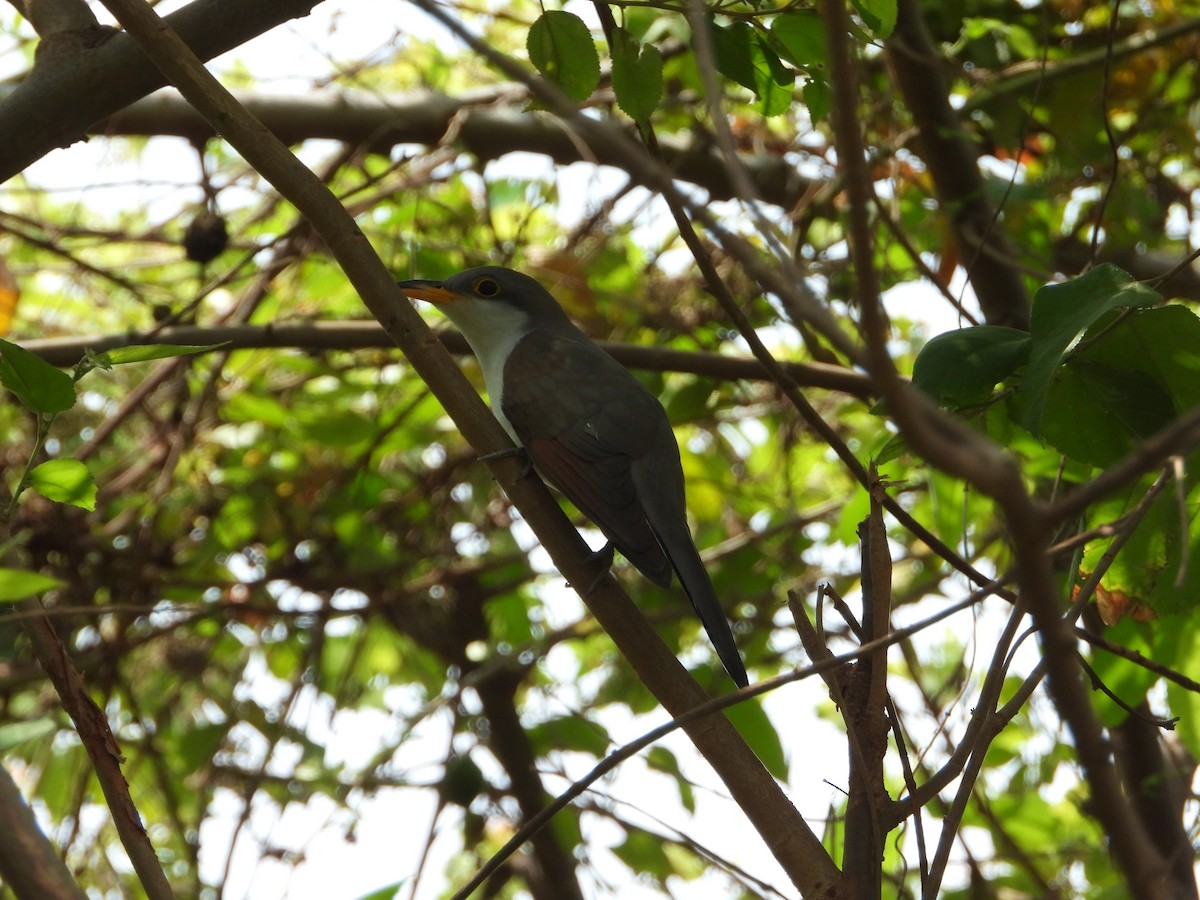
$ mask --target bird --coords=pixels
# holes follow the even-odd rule
[[[527,274],[499,266],[483,266],[462,271],[444,280],[409,280],[397,282],[406,296],[431,303],[458,328],[478,358],[494,415],[534,468],[572,502],[637,569],[659,587],[669,588],[677,576],[727,672],[738,687],[748,686],[748,676],[713,584],[696,548],[686,517],[685,483],[678,446],[667,415],[659,400],[631,373],[577,328],[547,289]]]

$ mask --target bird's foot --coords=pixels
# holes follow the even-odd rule
[[[615,557],[615,548],[612,542],[608,542],[602,547],[589,553],[586,559],[589,564],[595,564],[599,566],[599,572],[585,590],[580,593],[585,598],[591,595],[606,577],[611,577],[611,570]]]
[[[523,447],[513,446],[479,456],[479,461],[488,462],[507,458],[518,457],[523,461],[523,468],[518,476],[518,480],[526,477],[532,473],[534,468],[527,451]]]

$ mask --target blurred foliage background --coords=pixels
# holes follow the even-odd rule
[[[556,792],[665,716],[562,580],[432,395],[377,328],[310,225],[170,91],[88,120],[90,142],[51,152],[14,99],[35,90],[37,34],[26,17],[0,10],[0,130],[39,163],[9,163],[0,192],[0,294],[8,339],[69,370],[85,351],[128,341],[224,345],[204,352],[89,371],[38,447],[38,417],[16,401],[0,404],[6,506],[32,460],[83,461],[99,491],[90,510],[27,490],[9,509],[10,563],[63,581],[42,602],[119,743],[132,796],[179,897],[444,896],[510,835],[530,796]],[[792,591],[813,611],[821,583],[855,606],[861,590],[856,527],[868,511],[868,492],[763,373],[733,377],[708,354],[745,358],[747,345],[708,288],[657,192],[559,121],[515,81],[413,5],[326,2],[255,40],[220,18],[201,23],[239,45],[214,70],[339,196],[396,276],[435,278],[484,262],[513,266],[539,278],[593,338],[683,353],[644,357],[634,368],[666,405],[682,449],[693,530],[755,681],[808,664],[786,605]],[[1020,402],[1025,356],[938,398],[1014,456],[1033,495],[1048,501],[1094,478],[1200,404],[1194,333],[1200,274],[1186,262],[1200,239],[1200,3],[868,2],[853,6],[858,123],[871,165],[874,262],[891,322],[887,348],[902,373],[932,336],[979,323],[1025,330],[1034,291],[1106,262],[1152,285],[1178,315],[1057,369],[1043,421],[1031,425]],[[686,3],[568,3],[547,51],[530,38],[558,5],[447,3],[442,14],[534,75],[531,57],[601,124],[656,140],[680,187],[765,264],[802,275],[792,289],[829,312],[844,339],[858,340],[824,23],[815,8],[787,3],[707,3],[712,53],[698,51]],[[895,721],[918,783],[949,769],[967,734],[974,761],[968,774],[922,796],[921,832],[906,817],[881,863],[885,896],[1121,896],[1129,887],[1110,857],[1057,709],[1037,687],[1038,643],[1008,599],[991,596],[897,644],[888,657]],[[1197,729],[1193,439],[1161,477],[1155,461],[1061,524],[1050,549],[1061,594],[1098,640],[1140,652],[1152,668],[1081,642],[1097,684],[1093,705],[1117,748],[1131,797],[1150,778],[1166,805],[1144,815],[1171,833],[1177,885],[1188,885],[1198,817],[1191,791]],[[676,735],[621,768],[554,821],[553,843],[512,857],[486,896],[792,896],[791,888],[687,742]],[[778,359],[812,365],[797,374],[819,416],[861,462],[878,461],[892,497],[965,563],[1011,586],[1010,535],[990,499],[911,452],[878,402],[880,392],[796,298],[769,291],[722,234],[700,228],[706,251],[749,322]],[[14,614],[0,625],[0,741],[6,764],[89,897],[140,895],[83,749]],[[729,714],[840,861],[847,752],[840,714],[812,678],[732,709]],[[925,539],[889,517],[894,624],[915,625],[973,588]],[[730,687],[681,591],[660,591],[618,560],[618,578],[708,692]],[[988,676],[998,680],[1001,725],[983,734],[968,730]],[[820,614],[831,650],[853,649],[852,630],[826,601]],[[549,880],[545,853],[562,853],[577,884]],[[885,768],[890,796],[907,793],[895,745]],[[1127,318],[1093,317],[1086,346]],[[957,345],[943,371],[976,370]]]

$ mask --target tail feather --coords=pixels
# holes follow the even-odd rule
[[[684,482],[677,447],[664,414],[662,420],[663,438],[654,445],[654,450],[636,461],[632,466],[631,475],[652,531],[679,579],[727,672],[739,687],[747,687],[749,680],[731,630],[706,569],[700,558],[688,527]]]
[[[749,684],[748,676],[736,644],[728,621],[721,607],[710,578],[688,535],[687,547],[669,546],[665,548],[677,575],[713,645],[721,662],[738,687],[745,687]]]

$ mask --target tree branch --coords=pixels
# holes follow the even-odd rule
[[[162,75],[129,36],[98,28],[58,32],[64,40],[52,53],[39,53],[34,68],[0,103],[0,134],[20,136],[20,140],[0,140],[0,184],[9,179],[50,151],[85,139],[86,131],[97,122],[166,83]],[[201,59],[211,59],[291,19],[307,15],[320,0],[275,0],[269,3],[246,3],[241,0],[196,0],[165,19]]]
[[[905,102],[919,130],[921,155],[933,179],[942,209],[954,233],[960,255],[988,323],[1027,329],[1030,302],[1020,272],[1007,261],[1015,259],[1015,251],[995,225],[995,211],[988,201],[976,154],[966,139],[948,99],[949,93],[942,74],[942,59],[927,33],[918,0],[899,0],[896,28],[888,43],[888,57]]]
[[[563,165],[584,161],[625,168],[607,142],[591,142],[585,155],[578,139],[553,116],[522,111],[529,94],[508,84],[500,88],[487,88],[455,97],[430,91],[380,96],[359,91],[284,97],[245,91],[234,93],[240,103],[287,145],[314,138],[339,140],[375,153],[386,153],[399,144],[437,145],[451,133],[455,143],[484,162],[515,152],[540,153]],[[198,143],[216,136],[216,130],[175,91],[163,90],[142,99],[95,126],[94,134],[135,136],[174,135]],[[690,132],[663,138],[663,157],[678,178],[706,189],[714,199],[728,199],[736,195],[730,172],[718,150]],[[740,154],[741,166],[759,195],[776,205],[791,207],[812,190],[815,182],[800,175],[781,154]],[[596,120],[596,127],[619,135],[627,130],[617,119]]]
[[[1026,605],[1041,636],[1051,698],[1072,735],[1092,796],[1093,811],[1111,840],[1113,850],[1134,897],[1164,898],[1166,867],[1131,810],[1079,671],[1074,635],[1061,612],[1062,600],[1048,563],[1049,530],[1037,504],[1027,493],[1020,470],[1006,452],[941,412],[897,376],[887,349],[887,325],[882,314],[867,215],[871,199],[856,111],[858,97],[848,38],[849,23],[843,0],[826,0],[824,7],[834,95],[833,109],[839,158],[846,171],[851,259],[856,273],[855,293],[870,361],[870,370],[892,415],[916,453],[990,496],[1001,510],[1010,535],[1021,602]],[[940,77],[928,61],[932,53],[915,0],[900,0],[903,29],[898,25],[896,40],[908,41],[907,51],[918,53],[920,61],[904,53],[904,62],[926,69],[934,81],[912,82],[916,69],[909,69],[906,92],[910,104],[945,103]],[[948,103],[943,111],[925,109],[932,118],[922,127],[939,152],[958,154],[952,124]],[[954,184],[955,190],[965,189],[979,172],[972,162],[970,172],[958,165],[947,173],[964,180]],[[988,317],[1014,310],[1010,297]],[[970,201],[970,190],[958,199]]]
[[[121,840],[149,900],[173,900],[174,895],[140,818],[121,768],[123,757],[105,716],[88,692],[48,617],[39,614],[22,623],[40,664],[53,684],[64,708],[70,716],[89,757]],[[42,611],[38,601],[28,601],[21,604],[24,609],[34,612]]]
[[[1066,521],[1082,513],[1092,504],[1147,472],[1159,467],[1171,456],[1190,453],[1200,444],[1200,407],[1182,415],[1153,436],[1136,445],[1125,457],[1075,489],[1041,510],[1043,521],[1048,525]]]
[[[31,810],[9,772],[4,766],[0,765],[0,832],[5,836],[0,843],[0,875],[9,889],[21,900],[83,900],[86,896],[73,877],[54,847],[41,831]]]
[[[376,321],[353,320],[274,325],[196,326],[172,326],[158,331],[110,335],[34,339],[16,342],[57,367],[72,368],[88,350],[98,353],[118,348],[158,344],[192,346],[218,345],[220,351],[257,348],[289,348],[303,350],[326,350],[393,349],[396,343]],[[596,341],[603,349],[628,368],[650,371],[685,373],[726,380],[769,381],[773,378],[755,359],[728,356],[718,353],[629,344],[610,341]],[[824,363],[781,363],[798,385],[837,391],[869,401],[874,394],[868,378],[852,370]],[[457,331],[448,329],[434,332],[449,352],[459,355],[471,353],[467,343]]]
[[[100,28],[99,24],[84,0],[9,0],[16,8],[32,25],[43,41],[55,35],[73,31],[83,31]]]
[[[513,446],[500,426],[408,301],[400,295],[391,276],[337,200],[269,131],[240,108],[186,47],[141,0],[103,0],[186,97],[211,121],[220,122],[222,134],[251,165],[297,206],[319,232],[363,300],[396,341],[474,448],[484,454]],[[811,897],[826,895],[836,882],[836,872],[805,822],[729,721],[722,716],[710,716],[689,726],[688,735],[717,771],[787,873]],[[681,714],[708,699],[614,579],[604,579],[582,597],[640,675],[672,714]],[[525,477],[521,461],[506,457],[489,462],[497,478],[570,584],[593,585],[597,575],[587,546],[539,479]]]

